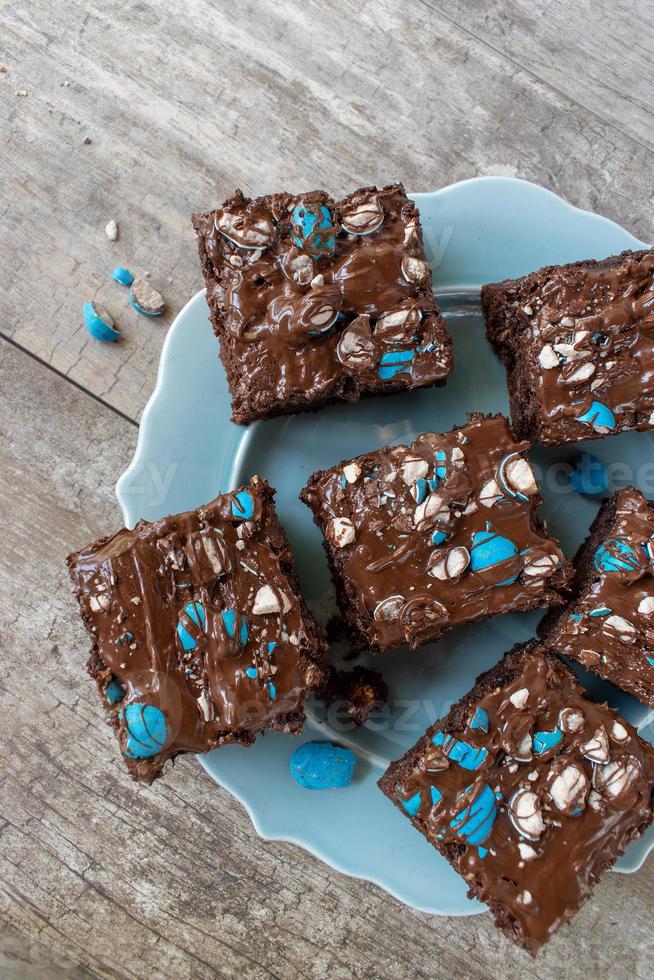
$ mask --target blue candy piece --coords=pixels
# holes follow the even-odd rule
[[[583,453],[575,460],[574,469],[570,476],[570,481],[573,487],[579,494],[597,496],[606,493],[608,489],[608,473],[602,460],[590,453]]]
[[[124,718],[126,726],[127,744],[125,755],[131,759],[147,758],[157,754],[163,747],[166,741],[167,731],[165,718],[161,710],[152,704],[130,704],[125,708],[120,710],[120,717]]]
[[[302,203],[296,206],[293,212],[292,218],[295,231],[294,242],[298,247],[303,248],[314,254],[319,254],[327,252],[333,252],[335,248],[335,237],[333,233],[334,227],[331,215],[326,205],[320,205],[318,211],[312,211]],[[332,233],[325,234],[330,228]]]
[[[401,804],[410,816],[415,816],[419,811],[421,803],[421,796],[420,792],[418,792],[409,799],[401,802]]]
[[[594,618],[606,616],[610,615],[613,611],[608,607],[601,607],[589,612],[589,617]]]
[[[256,667],[250,667],[246,669],[246,675],[250,678],[255,679],[258,675],[258,671]]]
[[[221,612],[221,617],[224,625],[229,637],[233,639],[236,635],[236,611],[233,609],[223,609]],[[249,633],[247,622],[243,615],[240,623],[239,632],[239,643],[244,646],[246,645]]]
[[[474,715],[470,722],[469,727],[473,730],[480,730],[487,734],[489,730],[489,717],[485,709],[477,707]]]
[[[639,569],[640,563],[637,554],[628,542],[621,538],[610,538],[597,548],[594,558],[595,567],[602,572],[627,571],[635,571]]]
[[[231,502],[231,511],[233,516],[241,520],[248,520],[252,518],[254,514],[254,501],[251,494],[246,490],[242,490],[237,493]]]
[[[417,503],[420,504],[425,500],[429,490],[429,484],[427,480],[423,478],[420,478],[415,481],[412,494]]]
[[[479,845],[484,843],[489,836],[497,815],[496,797],[491,788],[486,783],[479,794],[471,804],[465,807],[451,820],[450,825],[455,831],[458,836],[465,838],[466,842],[471,845]]]
[[[436,530],[432,535],[431,540],[433,544],[438,546],[446,541],[448,537],[447,533],[440,530]]]
[[[307,789],[316,790],[345,787],[351,782],[358,758],[348,749],[326,742],[308,742],[296,750],[290,758],[290,772],[299,785]]]
[[[96,309],[93,303],[86,301],[83,305],[83,317],[85,325],[89,333],[96,339],[105,343],[112,343],[119,340],[121,336],[120,331],[115,326],[111,317],[107,314]]]
[[[478,846],[477,851],[478,851],[478,855],[481,859],[485,858],[488,853],[488,849],[482,846]]]
[[[473,536],[470,552],[470,564],[473,571],[479,571],[489,568],[518,554],[518,548],[507,538],[499,535],[492,531],[489,524],[486,531],[478,531]],[[516,575],[496,584],[505,585],[514,583],[518,576]]]
[[[271,654],[277,646],[277,642],[275,641],[269,641],[267,645],[268,654]]]
[[[650,665],[654,667],[654,658],[653,656],[645,655],[647,660],[648,661]]]
[[[116,678],[112,678],[107,684],[104,690],[105,696],[110,703],[113,704],[119,703],[125,697],[125,690]]]
[[[125,286],[130,286],[135,278],[128,269],[123,267],[117,266],[112,273],[112,279],[117,282]]]
[[[198,602],[191,602],[184,607],[183,614],[202,630],[204,629],[206,618],[203,606]],[[177,626],[177,633],[183,650],[190,650],[195,649],[197,645],[197,641],[186,628],[181,617]]]
[[[414,357],[414,351],[411,349],[399,350],[401,351],[388,352],[382,355],[379,362],[378,371],[378,376],[383,380],[387,380],[394,377],[398,374],[410,370],[410,365]]]
[[[570,620],[576,623],[580,623],[583,618],[583,614],[581,613],[574,613],[569,616]]]
[[[443,795],[435,786],[431,785],[430,788],[430,792],[432,803],[435,807],[442,801]]]
[[[589,425],[594,428],[602,427],[611,430],[615,428],[616,422],[613,412],[605,405],[598,401],[593,401],[589,409],[584,413],[578,417],[578,421]]]
[[[488,750],[484,748],[477,748],[442,732],[437,732],[432,739],[434,745],[438,747],[442,746],[445,755],[451,760],[456,762],[464,769],[474,771],[482,765],[488,754]]]
[[[561,730],[556,726],[552,731],[539,731],[534,734],[533,741],[533,749],[536,754],[541,755],[554,748],[562,741],[563,735]]]
[[[271,700],[275,700],[277,696],[277,692],[275,684],[272,682],[268,682],[268,690],[269,696]]]

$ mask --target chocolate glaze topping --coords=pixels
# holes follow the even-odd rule
[[[541,628],[548,645],[572,658],[654,708],[654,508],[639,491],[628,487],[604,503],[585,543],[575,561],[577,573],[572,587],[576,597],[570,605],[545,620]]]
[[[489,335],[511,367],[517,365],[516,384],[532,397],[511,411],[518,431],[547,445],[590,438],[631,429],[654,428],[654,250],[637,253],[628,252],[601,262],[591,261],[543,269],[523,278],[484,287],[482,298],[489,322]],[[521,415],[530,415],[529,431],[520,421]]]
[[[258,731],[278,729],[294,732],[301,730],[306,691],[323,683],[327,672],[321,659],[325,644],[321,633],[301,599],[288,544],[274,512],[272,489],[256,476],[246,488],[220,496],[203,508],[150,523],[144,521],[69,556],[68,561],[83,619],[94,642],[88,670],[96,680],[132,776],[149,781],[160,775],[166,761],[183,752],[203,752],[228,741],[251,743]]]
[[[239,191],[217,211],[194,216],[214,327],[219,338],[233,398],[234,420],[240,421],[315,408],[326,401],[443,382],[452,369],[451,344],[432,295],[431,272],[425,261],[418,211],[399,184],[382,189],[364,188],[338,203],[321,191],[295,196],[283,192],[250,201]]]
[[[494,669],[478,678],[476,687],[424,736],[403,759],[391,765],[379,786],[469,883],[469,895],[489,903],[498,924],[512,939],[533,953],[564,922],[570,919],[589,895],[600,874],[611,865],[632,838],[639,836],[652,820],[652,794],[654,787],[654,749],[637,736],[636,730],[606,705],[589,701],[570,669],[534,642],[513,649]]]
[[[530,444],[515,442],[504,416],[470,415],[470,423],[447,434],[424,433],[410,446],[386,447],[312,476],[301,495],[324,534],[339,601],[356,646],[384,650],[406,642],[412,647],[438,638],[447,628],[503,612],[529,609],[562,602],[558,591],[567,583],[572,571],[555,541],[547,537],[535,514],[541,499],[531,467],[523,455]]]

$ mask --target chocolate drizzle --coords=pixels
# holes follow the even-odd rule
[[[579,571],[575,586],[576,598],[565,610],[542,624],[543,634],[549,645],[654,708],[654,509],[638,490],[629,488],[619,492],[604,504],[577,561]]]
[[[274,512],[272,490],[256,476],[245,489],[218,497],[206,507],[122,531],[70,556],[68,560],[82,615],[95,644],[88,666],[106,703],[132,775],[149,781],[161,774],[165,762],[182,752],[203,752],[231,740],[250,744],[257,732],[271,729],[300,730],[307,690],[321,683],[323,639],[301,599],[288,546]],[[132,705],[151,706],[165,731],[165,741],[157,753],[150,753],[130,728],[129,710]]]
[[[496,668],[477,679],[477,686],[400,761],[392,764],[379,786],[469,883],[469,895],[487,902],[510,937],[533,953],[585,901],[601,873],[610,866],[632,838],[639,836],[652,819],[652,794],[654,787],[654,751],[611,707],[588,700],[569,668],[533,642],[510,652]]]
[[[194,217],[207,285],[207,296],[234,400],[234,419],[238,421],[316,407],[316,403],[340,398],[355,399],[366,393],[442,383],[452,369],[451,345],[432,295],[430,270],[425,261],[417,209],[398,184],[383,189],[365,188],[338,203],[319,191],[297,197],[284,193],[249,201],[239,191],[220,210]]]
[[[534,515],[541,498],[531,469],[523,455],[529,444],[514,442],[505,418],[472,415],[469,424],[448,434],[423,433],[411,446],[387,447],[312,476],[302,494],[324,534],[339,598],[356,645],[385,650],[407,641],[411,647],[435,639],[449,627],[501,612],[561,603],[559,592],[572,572],[555,541],[545,536]],[[351,530],[347,539],[339,538],[333,531],[345,521]]]

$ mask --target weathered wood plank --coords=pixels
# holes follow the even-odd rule
[[[152,789],[132,784],[123,770],[92,685],[83,671],[88,645],[71,598],[63,559],[67,552],[120,523],[111,485],[133,452],[135,428],[5,342],[0,341],[0,493],[5,515],[0,566],[0,691],[0,972],[5,976],[176,977],[344,977],[529,978],[646,977],[651,975],[651,896],[654,885],[654,861],[634,876],[609,875],[574,926],[556,938],[535,964],[496,933],[488,915],[466,919],[443,919],[412,912],[371,885],[339,875],[293,846],[259,841],[242,809],[208,777],[194,759],[184,759]]]
[[[7,73],[0,76],[4,139],[0,143],[0,166],[8,186],[1,209],[3,285],[0,330],[131,417],[138,419],[152,386],[166,324],[201,284],[189,221],[190,211],[219,201],[238,184],[253,194],[278,188],[324,186],[339,194],[354,184],[402,178],[411,190],[425,190],[480,173],[508,173],[539,181],[579,205],[604,212],[646,238],[652,238],[651,24],[645,0],[635,5],[504,0],[498,4],[445,3],[440,0],[331,0],[242,0],[238,4],[191,0],[181,8],[170,0],[126,4],[117,0],[74,0],[63,5],[29,0],[2,7],[0,22]],[[108,275],[119,260],[137,271],[149,270],[169,301],[169,313],[160,321],[138,317]],[[115,348],[90,341],[80,320],[81,302],[88,297],[106,304],[124,327],[125,339]],[[120,240],[110,244],[102,229],[111,216],[120,221]]]

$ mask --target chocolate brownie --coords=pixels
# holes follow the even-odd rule
[[[318,694],[328,705],[343,708],[348,717],[358,726],[364,725],[372,712],[387,704],[389,694],[388,687],[381,674],[363,666],[357,666],[350,670],[338,670],[331,668],[329,679]]]
[[[524,455],[530,444],[514,440],[505,417],[472,414],[468,424],[447,434],[424,433],[410,446],[388,446],[313,475],[301,494],[323,534],[338,600],[354,649],[386,650],[406,641],[411,648],[436,639],[451,627],[504,612],[524,611],[563,602],[560,593],[573,572],[558,546],[535,515],[541,499],[534,475]]]
[[[392,764],[378,785],[468,883],[468,896],[488,903],[498,925],[512,940],[533,954],[561,925],[575,915],[604,871],[611,867],[629,841],[641,835],[653,819],[654,749],[609,706],[591,701],[570,670],[558,657],[533,642],[513,648],[498,665],[477,679],[475,687],[400,760]]]
[[[234,421],[245,424],[257,419],[317,409],[329,402],[444,383],[452,368],[451,344],[433,296],[430,269],[425,260],[418,210],[399,183],[381,189],[366,187],[337,202],[321,190],[299,195],[280,193],[251,200],[238,191],[217,210],[193,216],[213,327],[218,337],[231,395]]]
[[[572,585],[572,599],[566,607],[548,615],[539,627],[539,634],[547,645],[577,661],[587,668],[654,708],[654,505],[632,487],[618,492],[603,503],[585,541],[575,559],[576,572]]]
[[[299,734],[304,720],[303,704],[309,690],[320,687],[326,679],[323,635],[302,600],[290,548],[274,511],[274,490],[256,476],[245,488],[220,496],[203,508],[120,531],[69,556],[68,562],[83,620],[94,644],[87,668],[96,682],[132,777],[149,782],[161,775],[166,761],[186,752],[201,753],[228,742],[252,743],[258,732],[276,730]]]
[[[508,374],[512,421],[516,435],[547,446],[595,438],[629,430],[654,429],[654,250],[627,252],[599,261],[591,260],[544,268],[524,277],[482,287],[482,304],[486,317],[488,339],[505,362]]]

